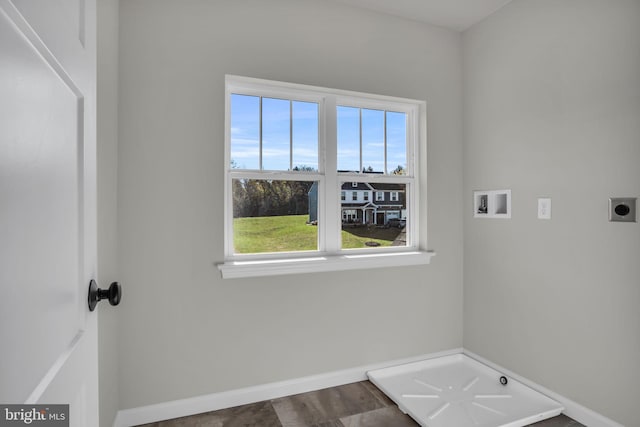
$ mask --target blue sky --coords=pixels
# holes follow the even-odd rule
[[[263,98],[262,106],[263,122],[262,142],[263,170],[287,170],[292,166],[318,168],[318,105],[314,103],[268,98]],[[259,169],[259,131],[260,97],[233,94],[231,100],[231,158],[240,169]],[[360,128],[360,108],[338,106],[338,169],[356,171],[360,168],[359,136]],[[384,172],[384,111],[378,110],[362,109],[362,162],[364,168],[371,167],[377,172]],[[406,168],[406,113],[386,112],[387,120],[387,144],[388,168],[391,173],[399,164]],[[290,134],[292,138],[292,154],[290,148]]]

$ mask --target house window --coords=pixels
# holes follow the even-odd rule
[[[344,209],[342,214],[342,218],[344,222],[346,222],[350,223],[357,220],[358,214],[357,215],[357,210],[349,209]]]
[[[313,253],[323,254],[318,260],[338,260],[341,254],[364,252],[417,254],[423,246],[418,240],[419,192],[416,174],[419,159],[419,140],[425,138],[421,131],[426,102],[232,76],[226,77],[225,173],[225,261],[220,270],[237,268],[237,261],[259,261],[264,268],[266,261],[282,259],[279,266],[287,265],[296,257],[314,257]],[[377,201],[384,201],[384,192],[390,192],[394,210],[406,218],[406,234],[401,244],[383,227],[364,227],[387,221],[390,207],[370,204],[372,193]],[[349,266],[357,264],[349,257]]]

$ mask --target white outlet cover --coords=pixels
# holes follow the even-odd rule
[[[538,219],[551,219],[551,198],[538,198]]]

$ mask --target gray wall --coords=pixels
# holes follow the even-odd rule
[[[107,287],[113,281],[118,281],[117,260],[117,141],[118,46],[118,0],[97,0],[97,40],[98,46],[97,69],[97,134],[98,214],[98,280],[101,287]],[[98,305],[99,384],[100,426],[111,426],[119,407],[118,384],[118,310],[104,303]]]
[[[220,0],[129,0],[120,4],[120,70],[118,226],[120,275],[125,294],[120,308],[120,405],[123,409],[460,347],[462,343],[462,171],[461,37],[459,33],[324,1],[292,0]],[[421,218],[428,229],[429,248],[438,252],[431,265],[371,271],[358,271],[223,281],[214,264],[223,261],[223,209],[224,77],[226,73],[426,100],[428,104],[428,220]]]
[[[517,0],[463,34],[464,106],[464,284],[464,345],[468,349],[611,418],[628,426],[639,426],[640,333],[640,225],[607,222],[607,201],[610,196],[640,196],[640,3],[636,0]],[[481,220],[472,218],[472,190],[512,188],[513,216],[511,220]],[[552,197],[552,220],[546,221],[536,219],[537,197]]]

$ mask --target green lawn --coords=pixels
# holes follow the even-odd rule
[[[234,219],[234,244],[236,253],[255,253],[317,250],[317,226],[307,225],[308,215],[295,215],[293,216],[254,217]],[[342,230],[342,236],[343,248],[347,249],[358,248],[366,248],[365,242],[375,242],[382,246],[390,246],[399,233],[399,229],[362,228],[347,228]]]

